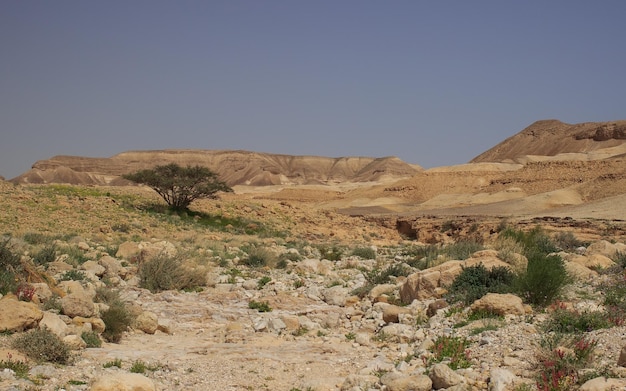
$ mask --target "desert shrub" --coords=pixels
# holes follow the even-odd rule
[[[123,333],[127,330],[131,323],[132,319],[131,315],[126,306],[120,299],[109,304],[109,308],[101,314],[101,318],[105,325],[105,330],[102,334],[102,337],[109,342],[117,343],[121,340]]]
[[[413,258],[405,261],[408,265],[422,270],[427,269],[445,261],[450,259],[463,260],[468,258],[477,251],[484,249],[483,245],[477,242],[470,240],[463,240],[458,242],[441,246],[432,244],[424,246],[418,246],[412,247],[404,251],[404,254]]]
[[[507,293],[511,291],[515,276],[511,270],[507,267],[495,267],[488,270],[482,263],[477,265],[463,268],[462,272],[457,276],[448,290],[447,298],[450,303],[462,302],[468,305],[488,293]]]
[[[35,264],[40,265],[45,265],[51,262],[54,262],[56,258],[56,246],[53,244],[48,244],[35,253],[32,257]]]
[[[322,259],[326,259],[330,261],[336,261],[340,260],[343,254],[344,250],[338,246],[336,245],[332,245],[334,246],[322,246],[318,247],[319,252]]]
[[[267,276],[264,276],[258,280],[257,283],[257,288],[260,289],[261,289],[270,282],[272,281],[271,277]]]
[[[20,276],[24,271],[19,254],[12,249],[10,244],[11,238],[6,238],[1,240],[0,241],[0,294],[4,295],[10,292],[14,292],[18,285]]]
[[[558,298],[564,287],[570,280],[566,270],[564,262],[559,256],[553,255],[544,255],[534,251],[528,258],[528,266],[526,272],[518,276],[515,289],[524,301],[530,304],[540,306],[545,306],[551,303]]]
[[[557,248],[566,251],[573,251],[579,247],[583,246],[583,242],[579,240],[575,237],[573,233],[568,231],[569,232],[560,232],[554,235],[554,242]]]
[[[382,270],[377,269],[367,272],[365,276],[366,280],[369,284],[375,285],[384,284],[392,281],[392,277],[407,276],[411,273],[411,269],[402,264],[393,264]]]
[[[276,262],[277,258],[275,253],[271,250],[267,248],[258,246],[249,246],[246,250],[247,256],[240,262],[250,267],[254,267],[273,266]]]
[[[272,308],[270,307],[268,302],[258,302],[252,299],[249,303],[248,307],[251,309],[255,309],[260,312],[271,312]]]
[[[30,232],[23,235],[23,240],[27,243],[33,245],[50,245],[56,238],[52,236],[34,232]]]
[[[15,360],[9,355],[8,360],[0,360],[0,369],[9,369],[14,372],[16,377],[21,378],[27,378],[30,369],[27,363],[23,361]]]
[[[527,232],[520,230],[515,230],[511,228],[507,228],[499,234],[499,237],[507,238],[511,238],[522,245],[524,250],[523,254],[528,258],[538,254],[545,255],[559,251],[547,234],[543,230],[541,227],[538,226]]]
[[[449,336],[440,336],[435,340],[432,348],[431,349],[432,355],[429,361],[429,365],[434,363],[438,363],[445,360],[449,360],[448,366],[454,370],[461,368],[467,368],[471,366],[471,363],[469,357],[470,353],[467,349],[470,343],[467,339],[459,337]]]
[[[516,258],[516,254],[524,254],[524,249],[523,245],[515,240],[514,238],[501,236],[497,239],[494,244],[494,248],[498,253],[498,257],[505,262],[512,265],[517,262]]]
[[[617,251],[613,257],[614,262],[617,264],[622,268],[626,268],[626,252]]]
[[[550,333],[543,336],[541,342],[537,357],[539,372],[537,376],[536,386],[539,391],[565,391],[577,388],[576,385],[581,383],[585,378],[582,370],[586,368],[591,361],[594,350],[597,345],[597,341],[588,339],[584,336],[580,334],[569,336],[557,333]]]
[[[147,289],[154,293],[167,290],[194,289],[206,285],[206,277],[203,270],[196,270],[185,267],[178,258],[162,254],[154,258],[141,264],[138,269],[138,276],[140,280],[140,287]]]
[[[463,240],[443,247],[444,254],[450,259],[460,260],[464,260],[470,257],[474,253],[484,249],[483,245],[477,242],[469,240]]]
[[[354,249],[353,248],[351,255],[361,257],[359,258],[366,259],[376,259],[377,255],[376,250],[370,247],[358,247]]]
[[[145,373],[148,368],[147,369],[147,364],[141,360],[135,360],[131,366],[130,371],[132,373]]]
[[[101,347],[102,343],[102,342],[97,332],[91,331],[85,331],[81,333],[81,337],[86,344],[87,348],[97,348]]]
[[[121,369],[122,367],[122,360],[118,358],[115,359],[111,361],[109,361],[104,364],[103,365],[104,368],[107,368],[116,367]]]
[[[543,327],[547,332],[566,333],[575,333],[588,332],[599,329],[608,328],[612,326],[607,313],[603,311],[589,311],[581,312],[574,310],[565,308],[557,305],[548,319],[544,322]]]
[[[72,269],[65,272],[60,276],[59,281],[85,281],[88,279],[85,273],[81,271],[74,269]]]
[[[13,347],[26,355],[31,359],[38,362],[49,362],[61,364],[66,364],[70,358],[70,351],[69,346],[62,341],[58,336],[45,327],[41,329],[35,329],[20,335],[13,342]]]

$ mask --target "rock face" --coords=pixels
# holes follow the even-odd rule
[[[22,331],[31,328],[36,327],[41,319],[43,318],[43,313],[36,304],[28,302],[18,301],[14,295],[8,295],[0,298],[0,331]]]
[[[11,180],[14,183],[63,183],[93,185],[125,185],[130,184],[121,175],[160,164],[175,163],[182,165],[199,165],[208,167],[230,185],[250,185],[255,186],[289,184],[315,184],[349,182],[367,182],[387,178],[397,178],[408,177],[420,171],[421,167],[406,163],[395,157],[372,158],[368,157],[346,157],[336,158],[312,156],[299,156],[272,154],[242,151],[192,150],[158,150],[156,151],[134,151],[124,152],[109,158],[95,158],[72,156],[56,156],[50,159],[36,162],[29,171]]]

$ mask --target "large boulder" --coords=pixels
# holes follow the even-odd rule
[[[144,332],[148,334],[154,334],[158,329],[158,318],[156,314],[152,312],[148,311],[144,311],[135,318],[134,322],[133,327]]]
[[[526,314],[526,308],[523,303],[521,298],[512,294],[505,294],[489,293],[474,302],[471,306],[472,311],[484,311],[501,315],[522,315]]]
[[[431,379],[425,375],[407,375],[396,372],[390,372],[383,375],[380,380],[382,384],[386,386],[388,391],[430,391],[433,386]]]
[[[452,260],[431,268],[414,273],[408,276],[406,280],[400,289],[400,297],[402,302],[407,304],[415,300],[424,300],[441,297],[446,291],[446,287],[450,286],[458,275],[462,272],[463,268],[483,264],[487,269],[491,269],[495,267],[506,267],[511,268],[509,264],[497,258],[497,252],[493,250],[483,250],[472,255],[472,257],[464,261]]]
[[[29,302],[19,301],[16,296],[9,294],[0,298],[0,332],[5,331],[23,331],[37,326],[39,322],[43,317],[43,312],[33,303]]]
[[[459,375],[455,372],[447,365],[442,363],[438,363],[433,366],[429,372],[430,379],[431,379],[433,388],[438,389],[446,389],[454,386],[459,384],[463,381],[463,377]]]
[[[60,316],[54,313],[50,312],[44,312],[43,317],[40,321],[38,327],[42,329],[45,328],[49,329],[50,331],[61,338],[62,338],[69,334],[69,328],[67,324],[62,320]]]
[[[96,307],[91,299],[88,295],[83,292],[75,292],[77,293],[72,293],[66,296],[61,299],[62,313],[72,318],[78,316],[88,318],[92,317],[96,315]]]
[[[132,373],[108,373],[93,382],[88,391],[156,391],[157,389],[155,383],[150,379],[140,374]]]

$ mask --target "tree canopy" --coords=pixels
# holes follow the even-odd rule
[[[157,192],[173,210],[186,210],[194,200],[203,198],[212,199],[218,198],[217,192],[232,192],[233,190],[225,183],[219,180],[217,174],[205,167],[199,165],[182,167],[174,162],[166,165],[158,165],[151,169],[145,169],[129,174],[123,175],[123,178],[141,184],[145,184]]]

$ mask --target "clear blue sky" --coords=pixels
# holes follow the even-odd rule
[[[128,150],[177,148],[236,149],[300,155],[397,157],[427,167],[464,163],[539,119],[555,118],[570,123],[626,119],[626,1],[488,1],[252,0],[160,1],[156,0],[56,1],[1,0],[0,4],[0,175],[9,179],[29,169],[33,162],[61,154],[106,157]]]

